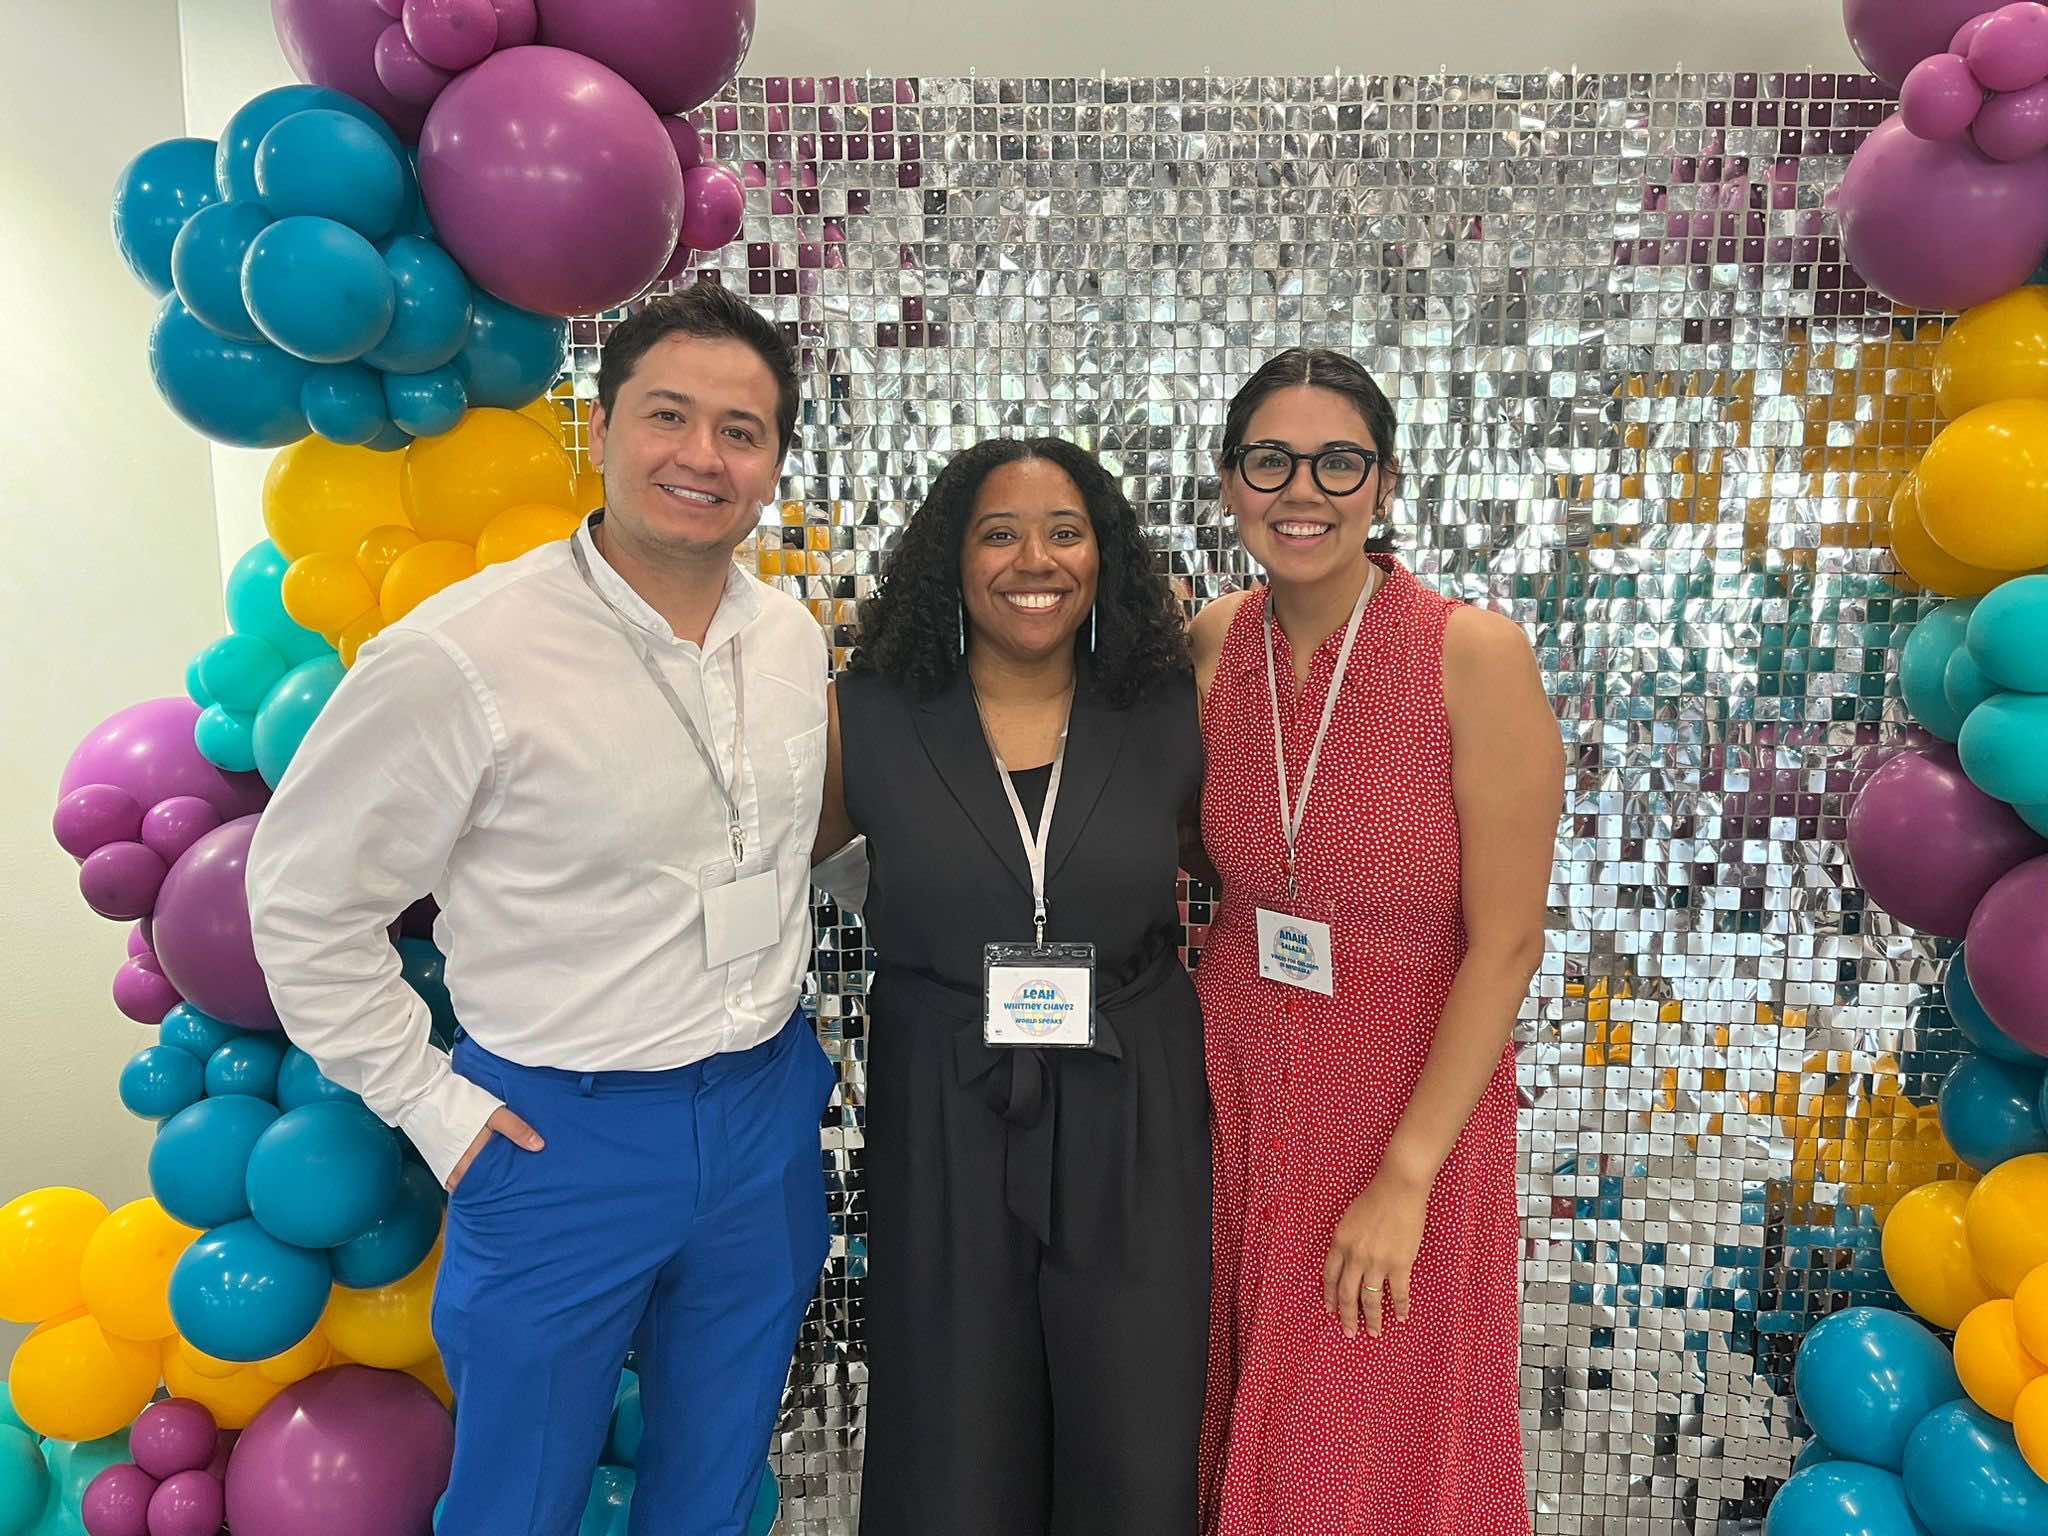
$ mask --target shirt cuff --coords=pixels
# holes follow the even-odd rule
[[[449,1070],[434,1087],[400,1116],[398,1126],[414,1144],[444,1189],[456,1165],[502,1103],[482,1087]]]

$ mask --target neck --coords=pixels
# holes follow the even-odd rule
[[[1008,656],[989,646],[978,644],[972,647],[966,664],[977,695],[985,702],[1018,705],[1045,703],[1064,696],[1074,687],[1075,669],[1071,648],[1065,647],[1045,658],[1020,659]]]
[[[627,538],[608,520],[601,520],[593,531],[594,543],[606,561],[636,594],[667,622],[677,637],[701,645],[724,592],[731,568],[730,552],[697,555],[644,550]]]
[[[1361,590],[1381,579],[1379,569],[1361,550],[1356,561],[1317,581],[1302,584],[1269,578],[1270,606],[1274,619],[1286,635],[1293,654],[1303,665],[1328,638],[1346,626]]]

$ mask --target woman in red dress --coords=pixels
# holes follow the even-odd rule
[[[1233,399],[1225,428],[1221,498],[1268,583],[1209,604],[1192,627],[1208,760],[1201,831],[1223,891],[1198,967],[1214,1113],[1215,1206],[1211,1349],[1202,1462],[1204,1529],[1212,1536],[1516,1536],[1529,1530],[1518,1409],[1519,1235],[1512,1027],[1543,950],[1546,895],[1562,793],[1562,742],[1527,639],[1509,619],[1440,598],[1367,540],[1397,483],[1392,409],[1364,369],[1336,352],[1294,350],[1270,360]]]

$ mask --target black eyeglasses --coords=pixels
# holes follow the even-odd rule
[[[1277,444],[1262,443],[1239,446],[1231,452],[1229,461],[1250,488],[1264,492],[1279,492],[1292,480],[1297,464],[1309,462],[1314,482],[1327,496],[1346,496],[1360,490],[1381,458],[1376,451],[1351,447],[1333,447],[1311,454],[1299,454]]]

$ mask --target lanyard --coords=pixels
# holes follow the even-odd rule
[[[1068,720],[1064,723],[1035,834],[1027,818],[1015,786],[988,730],[985,716],[981,721],[985,737],[1024,847],[1032,883],[1036,943],[1043,945],[1047,911],[1045,892],[1047,851],[1054,810],[1061,783],[1071,715],[1070,695]],[[980,706],[977,692],[976,707],[979,716]]]
[[[614,617],[646,673],[688,735],[727,808],[729,836],[736,866],[745,863],[745,839],[742,819],[733,786],[728,783],[714,753],[709,749],[698,727],[629,621],[597,585],[580,538],[572,536],[570,542],[573,560],[583,581]],[[739,637],[733,640],[735,724],[734,770],[736,776],[743,772],[744,730],[744,678]]]
[[[1328,688],[1320,722],[1306,762],[1298,800],[1290,810],[1288,798],[1288,782],[1274,653],[1275,645],[1270,590],[1263,615],[1266,665],[1273,724],[1278,796],[1287,855],[1288,899],[1291,906],[1297,898],[1297,843],[1319,757],[1333,716],[1336,697],[1344,679],[1366,606],[1375,586],[1369,573],[1355,604]]]

